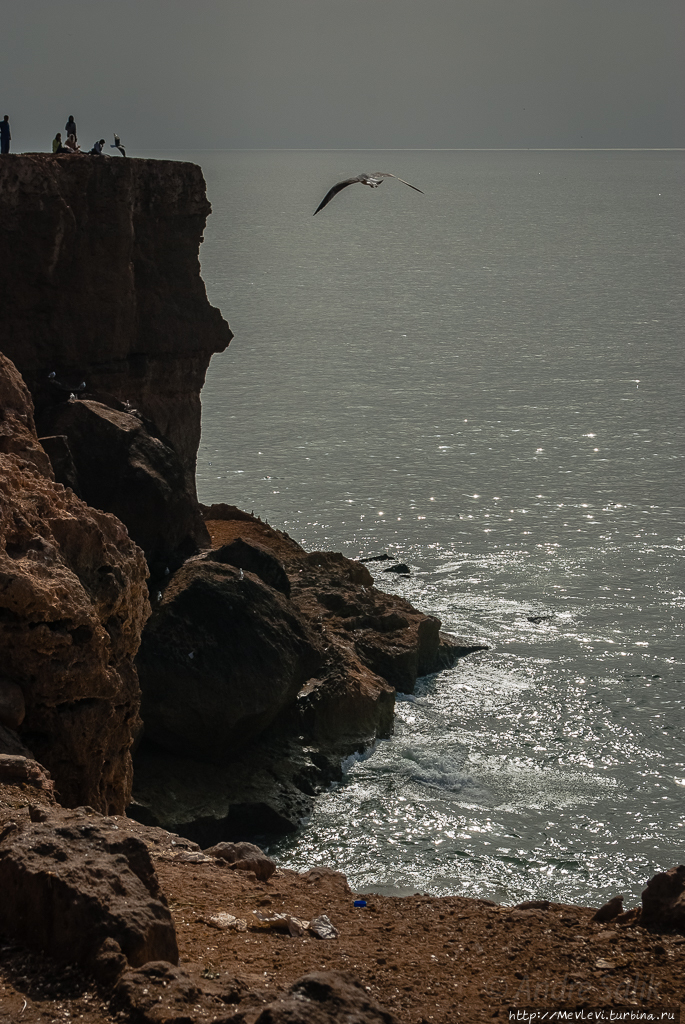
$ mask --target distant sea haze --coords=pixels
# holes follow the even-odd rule
[[[293,867],[320,862],[344,869],[356,891],[461,893],[510,903],[533,897],[594,904],[619,892],[631,903],[654,871],[682,862],[682,809],[685,786],[682,607],[683,495],[683,153],[655,151],[497,151],[269,152],[178,154],[202,163],[213,208],[200,258],[210,300],[223,310],[236,336],[229,349],[212,361],[203,395],[203,435],[197,478],[202,501],[227,501],[255,511],[311,548],[335,549],[355,558],[385,551],[412,567],[407,580],[374,569],[379,587],[401,592],[457,633],[486,641],[492,648],[420,683],[415,697],[398,702],[395,736],[349,766],[343,786],[324,796],[302,833],[279,844],[278,855]],[[387,170],[426,191],[423,196],[390,179],[375,191],[357,184],[341,192],[315,219],[312,214],[331,185],[347,176]]]

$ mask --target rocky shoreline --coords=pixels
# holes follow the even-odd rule
[[[419,1021],[380,1010],[367,985],[335,976],[279,984],[265,996],[233,970],[230,999],[215,979],[186,972],[178,919],[167,909],[177,872],[206,871],[210,888],[238,877],[199,849],[296,831],[320,792],[339,778],[342,759],[391,733],[395,693],[412,693],[417,678],[453,664],[484,645],[441,633],[439,620],[376,588],[366,566],[334,552],[307,552],[288,535],[227,503],[204,507],[197,500],[194,473],[200,434],[200,393],[211,355],[230,344],[231,329],[207,300],[197,257],[209,208],[199,167],[167,161],[91,159],[32,154],[8,157],[0,165],[0,234],[11,259],[0,263],[0,285],[9,297],[0,328],[0,651],[0,888],[0,935],[89,971],[106,996],[93,1020],[187,1021]],[[642,911],[642,925],[683,929],[685,867],[673,875],[673,910]],[[341,918],[354,913],[345,880],[326,872]],[[167,888],[153,853],[161,843],[174,877]],[[301,876],[279,871],[283,893],[297,894]],[[10,971],[4,985],[19,993]],[[635,928],[635,913],[620,926]]]

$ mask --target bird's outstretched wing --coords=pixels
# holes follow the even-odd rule
[[[360,175],[352,178],[346,179],[334,185],[325,196],[317,208],[314,212],[314,216],[329,203],[336,194],[346,187],[361,180]]]
[[[370,177],[376,177],[381,178],[386,177],[390,177],[394,178],[407,185],[415,190],[420,192],[421,194],[425,194],[422,190],[408,182],[394,175],[389,172],[376,172]]]
[[[120,144],[117,147],[124,157],[126,156],[125,148]]]

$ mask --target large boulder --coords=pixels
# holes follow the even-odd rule
[[[133,660],[149,608],[146,583],[147,569],[142,553],[115,517],[90,508],[68,489],[53,481],[51,469],[33,431],[31,401],[12,364],[0,355],[0,392],[3,397],[0,454],[0,654],[2,658],[2,692],[4,729],[20,741],[21,748],[3,746],[8,753],[31,753],[50,770],[62,802],[73,805],[88,804],[105,812],[120,813],[130,800],[132,777],[130,750],[133,732],[138,723],[139,687]]]
[[[274,873],[277,867],[276,863],[265,855],[261,849],[253,844],[246,842],[237,843],[221,842],[207,849],[203,852],[217,860],[231,865],[235,870],[250,871],[261,881],[267,881]]]
[[[56,959],[91,965],[105,940],[114,940],[134,968],[155,959],[178,963],[178,947],[171,915],[161,893],[145,842],[131,835],[121,835],[98,816],[84,811],[66,821],[56,813],[55,820],[37,821],[0,835],[0,932],[23,944],[46,952]]]
[[[685,933],[685,865],[680,865],[667,871],[658,873],[649,880],[642,894],[642,909],[640,924],[648,928],[661,931],[670,931],[674,930]]]
[[[229,564],[255,574],[265,583],[289,597],[291,592],[290,582],[281,562],[264,547],[258,544],[249,543],[238,537],[231,543],[204,553],[203,558],[222,564]]]
[[[73,400],[55,405],[50,415],[51,447],[55,451],[54,437],[65,437],[73,463],[61,459],[54,464],[56,478],[68,486],[75,472],[80,495],[90,506],[113,513],[125,524],[132,539],[143,549],[152,575],[162,577],[169,568],[175,569],[202,546],[209,546],[209,537],[196,501],[186,490],[182,465],[174,450],[154,433],[154,426],[134,413],[116,409],[95,401]]]
[[[485,646],[442,634],[438,618],[418,612],[405,598],[378,590],[367,567],[336,552],[307,552],[286,534],[229,505],[217,504],[203,509],[213,548],[203,556],[210,559],[220,557],[227,561],[248,549],[269,555],[282,567],[290,584],[290,601],[304,621],[320,634],[329,655],[325,669],[312,682],[308,691],[317,693],[300,704],[309,736],[331,745],[337,743],[340,748],[363,743],[379,735],[386,735],[391,728],[395,690],[411,693],[418,677],[451,665],[459,658]]]
[[[437,618],[421,614],[402,598],[377,590],[367,567],[335,552],[307,552],[289,536],[231,505],[219,504],[203,509],[213,546],[189,562],[171,579],[146,629],[138,659],[147,737],[136,753],[135,801],[128,812],[145,823],[162,825],[204,844],[295,831],[311,812],[316,795],[341,777],[341,759],[391,733],[396,687],[411,692],[418,674],[436,671],[480,646],[441,635]]]
[[[293,702],[306,680],[315,673],[323,660],[318,639],[281,593],[264,584],[256,575],[230,565],[201,560],[188,562],[174,576],[155,608],[146,629],[137,660],[143,695],[143,716],[147,737],[171,751],[204,760],[225,762],[267,727],[285,707]]]

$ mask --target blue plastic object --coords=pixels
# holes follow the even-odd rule
[[[363,899],[359,899],[354,901],[353,905],[355,906],[353,907],[358,907],[362,908],[367,906],[367,902]]]

